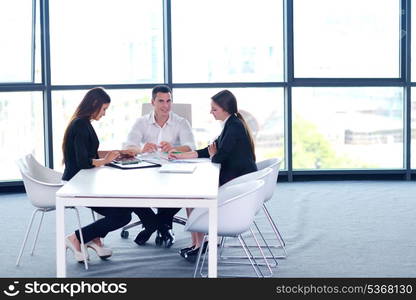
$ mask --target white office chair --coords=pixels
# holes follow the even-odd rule
[[[228,182],[220,187],[220,190],[226,189],[231,186],[238,184],[242,184],[256,180],[264,180],[265,183],[264,188],[264,194],[263,201],[259,201],[259,206],[256,210],[256,214],[260,211],[263,206],[265,200],[269,195],[271,189],[274,189],[275,185],[273,175],[273,170],[267,167],[266,168],[240,176]],[[235,247],[242,247],[239,245],[230,245],[225,246],[226,239],[222,238],[221,242],[220,255],[220,259],[225,260],[229,259],[244,258],[248,258],[245,256],[227,256],[223,255],[224,248]],[[256,227],[261,237],[271,256],[266,258],[271,258],[275,261],[272,267],[276,267],[278,264],[276,258],[267,243],[266,239],[265,239],[255,221],[253,223]],[[226,262],[229,263],[235,263],[237,262]],[[269,268],[270,264],[266,263]],[[258,256],[255,258],[263,258]],[[239,261],[237,264],[242,264]],[[254,247],[258,247],[255,244]]]
[[[16,262],[16,266],[18,266],[26,244],[33,222],[35,216],[38,211],[42,212],[41,219],[38,226],[30,255],[33,255],[42,223],[45,212],[47,212],[55,210],[56,197],[56,193],[64,184],[61,179],[62,178],[62,174],[51,169],[45,167],[36,161],[36,160],[30,153],[16,162],[20,170],[26,191],[28,197],[35,209],[33,212]],[[77,207],[69,207],[75,209],[78,221],[78,225],[82,244],[83,244],[83,238],[81,230],[81,226],[79,213]],[[85,268],[88,269],[88,264],[86,259],[86,255],[84,247],[81,247],[83,251]]]
[[[263,205],[263,209],[268,220],[275,234],[278,241],[282,247],[286,256],[287,254],[285,247],[285,242],[277,227],[276,223],[273,219],[267,208],[266,203],[272,199],[275,189],[280,168],[281,160],[276,158],[268,159],[257,163],[258,170],[266,168],[270,168],[273,170],[271,179],[273,183],[273,185],[266,194],[265,202]]]
[[[192,109],[191,104],[179,103],[173,103],[172,106],[172,111],[178,115],[186,119],[190,124],[192,127]],[[128,229],[142,224],[143,223],[139,220],[140,221],[135,221],[123,227],[121,232],[120,234],[122,238],[128,238],[129,234]],[[153,110],[153,107],[151,103],[143,103],[142,106],[142,116],[149,113]],[[187,220],[187,219],[182,217],[176,216],[173,217],[173,222],[177,223],[178,224],[185,225]]]
[[[227,187],[223,189],[219,190],[218,199],[219,204],[218,209],[218,236],[225,237],[237,237],[257,276],[262,278],[262,273],[246,244],[241,234],[247,231],[251,231],[250,227],[253,223],[256,211],[263,201],[264,197],[264,180],[257,180]],[[185,226],[185,230],[193,232],[198,232],[205,233],[203,244],[208,237],[209,227],[209,218],[208,209],[204,208],[195,208],[192,212]],[[194,272],[195,278],[201,258],[202,249],[205,247],[200,247]],[[210,248],[208,248],[201,265],[202,270],[206,255]]]
[[[270,245],[268,244],[256,222],[254,222],[254,226],[255,225],[271,256],[267,256],[268,260],[270,258],[275,261],[275,266],[277,266],[277,258],[287,258],[287,251],[282,237],[278,230],[276,225],[267,209],[265,203],[272,199],[273,195],[276,185],[279,169],[281,161],[277,159],[269,159],[264,161],[257,163],[258,170],[257,172],[268,169],[272,169],[272,172],[268,173],[268,178],[264,180],[266,180],[266,189],[264,202],[262,206],[263,211],[273,230],[277,238],[279,245]],[[227,186],[234,184],[252,180],[255,176],[256,172],[253,172],[237,178],[226,183]],[[273,253],[270,248],[282,248],[284,254],[278,256]],[[225,256],[221,253],[220,259],[241,258],[247,258],[244,256]],[[221,246],[221,250],[225,247],[224,245],[225,241],[223,239]],[[236,247],[235,245],[231,245],[227,247]],[[237,247],[241,247],[238,244]],[[255,244],[254,247],[258,247]]]

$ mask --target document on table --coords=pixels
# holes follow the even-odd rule
[[[176,159],[170,160],[170,162],[175,163],[197,163],[208,162],[211,160],[208,158],[192,158],[190,159]]]
[[[158,171],[161,173],[193,173],[197,166],[195,164],[191,164],[185,163],[184,164],[178,163],[166,163],[168,164],[163,164],[161,168]]]

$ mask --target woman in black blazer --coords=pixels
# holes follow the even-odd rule
[[[71,119],[65,132],[62,146],[65,168],[62,179],[67,182],[82,169],[86,169],[103,166],[119,156],[120,151],[98,151],[99,141],[95,131],[91,124],[91,120],[99,120],[105,113],[110,104],[110,96],[101,88],[94,88],[89,90],[77,108]],[[100,238],[105,237],[109,232],[117,229],[129,223],[131,219],[131,210],[127,208],[95,207],[90,208],[104,217],[87,226],[82,228],[83,238],[86,247],[92,248],[102,258],[106,258],[112,255],[111,249],[103,247],[103,244]],[[79,231],[78,230],[65,238],[66,247],[73,251],[76,260],[82,263],[83,259],[81,248]]]
[[[177,154],[170,153],[170,158],[211,158],[212,162],[221,164],[219,182],[220,186],[235,178],[251,172],[257,171],[255,160],[254,142],[247,124],[242,116],[238,111],[236,98],[229,90],[223,90],[212,97],[211,106],[211,112],[215,119],[223,122],[223,129],[220,135],[212,144],[205,148],[200,150]],[[181,256],[190,261],[194,261],[201,245],[203,234],[199,233],[192,233],[192,246],[180,250]],[[187,210],[189,216],[190,210]],[[204,252],[206,246],[204,244]]]

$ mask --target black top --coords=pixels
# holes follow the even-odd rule
[[[220,176],[219,180],[220,186],[235,178],[251,172],[257,171],[257,168],[251,148],[249,137],[242,122],[233,113],[226,122],[220,136],[216,140],[215,142],[217,146],[217,153],[210,159],[215,163],[221,163]],[[209,156],[208,147],[197,151],[199,157],[203,157],[208,158]]]
[[[73,120],[69,126],[67,140],[65,148],[66,157],[65,162],[65,168],[62,179],[68,181],[77,173],[82,169],[86,169],[93,168],[92,159],[98,159],[98,153],[99,141],[95,131],[88,119],[83,119],[79,118],[74,120]]]

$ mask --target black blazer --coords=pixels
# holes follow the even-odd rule
[[[77,173],[82,169],[86,169],[93,168],[92,159],[98,159],[98,153],[99,141],[95,131],[90,122],[90,120],[78,118],[72,121],[70,125],[69,124],[66,146],[64,150],[66,154],[65,164],[65,168],[62,179],[68,181]]]
[[[233,113],[227,120],[221,133],[215,142],[217,146],[217,153],[212,158],[212,162],[221,164],[220,175],[219,182],[220,186],[233,179],[242,175],[252,172],[257,171],[257,167],[255,162],[254,155],[251,149],[248,133],[247,133],[243,124]],[[197,151],[199,157],[209,158],[208,146],[205,148]]]

